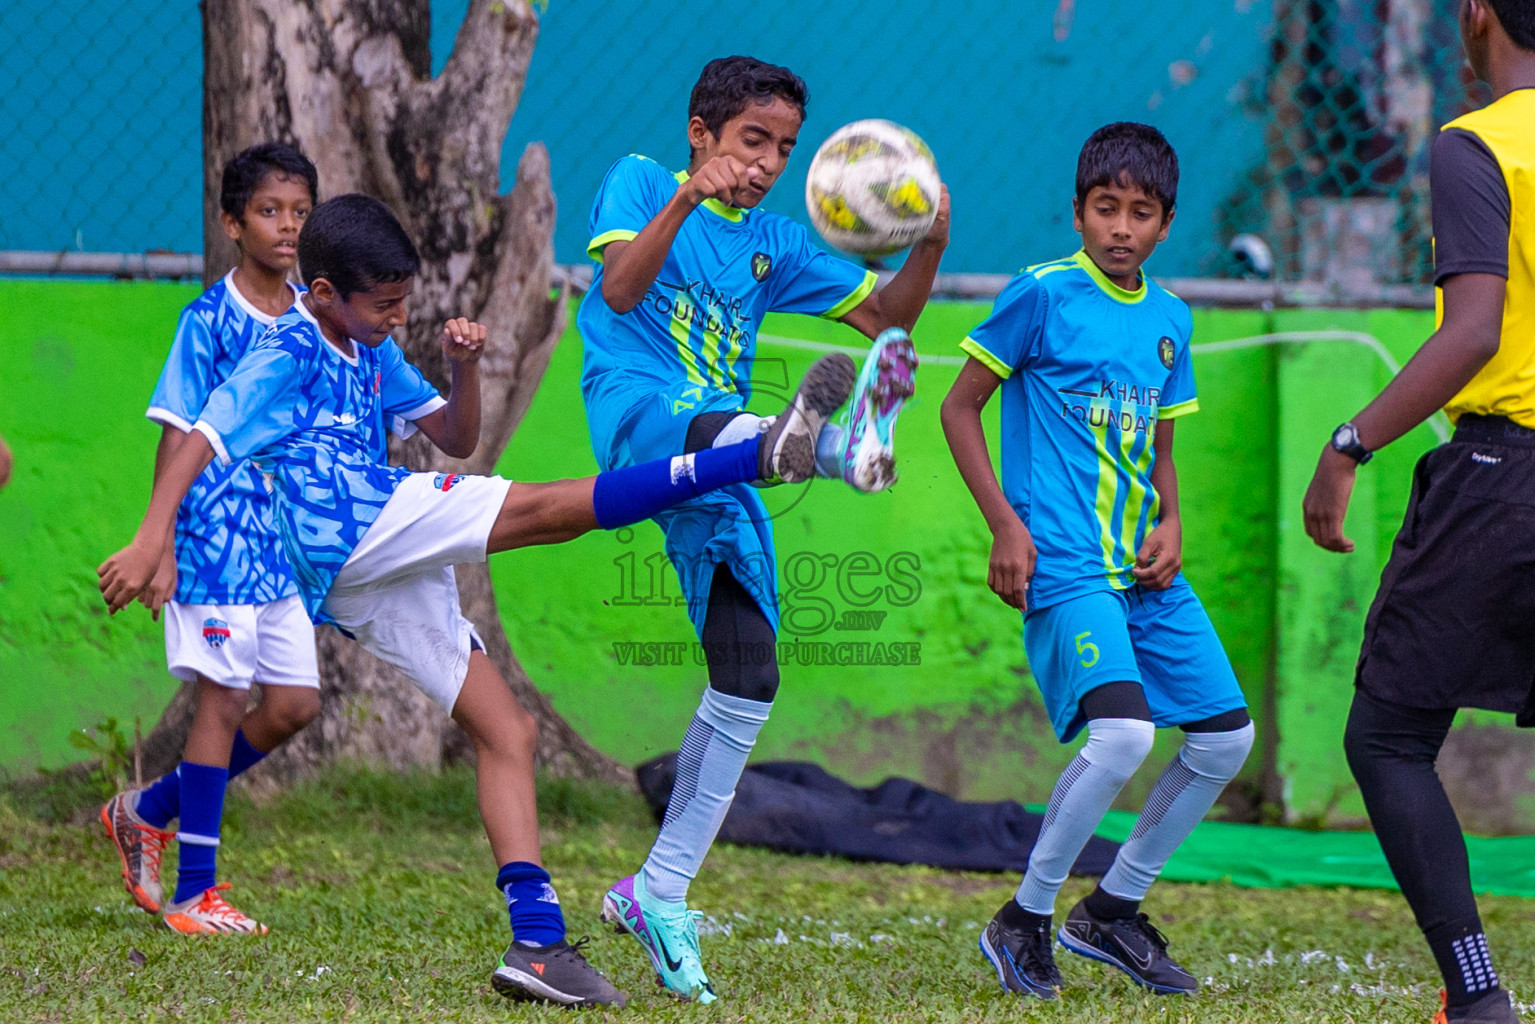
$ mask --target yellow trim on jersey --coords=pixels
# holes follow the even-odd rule
[[[674,314],[671,319],[670,332],[676,343],[676,347],[679,358],[686,370],[689,383],[706,386],[707,382],[699,370],[697,359],[690,346],[690,319],[676,315],[678,308],[674,305]]]
[[[597,236],[590,241],[587,248],[587,256],[599,263],[603,261],[603,251],[608,244],[617,241],[631,241],[637,237],[638,232],[624,229],[615,229],[603,233]]]
[[[1535,123],[1535,88],[1514,90],[1486,107],[1453,120],[1443,127],[1462,129],[1476,135],[1492,153],[1504,178],[1510,205],[1508,268],[1498,352],[1444,408],[1452,423],[1465,413],[1502,416],[1527,427],[1535,428],[1535,247],[1529,240],[1535,237],[1535,134],[1529,127]],[[1442,293],[1436,287],[1436,324],[1442,321]]]
[[[1095,512],[1100,530],[1100,543],[1104,569],[1108,580],[1114,589],[1127,589],[1128,585],[1122,582],[1119,575],[1122,567],[1116,564],[1114,554],[1116,543],[1111,526],[1115,499],[1119,485],[1119,465],[1116,457],[1109,452],[1107,444],[1108,417],[1104,416],[1102,424],[1090,427],[1094,440],[1099,470],[1095,506]]]
[[[847,296],[820,316],[826,319],[839,319],[849,313],[867,298],[875,289],[877,282],[877,275],[872,271],[866,271],[863,281]]]
[[[980,362],[1000,378],[1005,380],[1010,377],[1013,371],[1002,361],[972,338],[966,337],[959,345],[960,349],[968,355]]]
[[[1199,400],[1195,398],[1183,402],[1159,408],[1158,413],[1158,419],[1172,419],[1194,413],[1199,411]]]
[[[1076,265],[1072,259],[1054,261],[1027,268],[1025,272],[1029,273],[1037,280],[1052,273],[1064,270],[1073,269]]]
[[[746,211],[740,208],[731,207],[713,198],[707,198],[701,203],[701,207],[733,223],[739,223],[744,219]],[[673,177],[680,183],[685,183],[690,177],[689,172],[685,170],[676,172]]]
[[[1140,287],[1133,291],[1122,288],[1109,279],[1104,273],[1083,250],[1079,250],[1072,258],[1075,263],[1087,272],[1092,279],[1108,297],[1125,304],[1136,304],[1144,300],[1148,292],[1144,274],[1140,275]]]

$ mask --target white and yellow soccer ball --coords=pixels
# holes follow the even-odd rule
[[[806,179],[806,201],[811,222],[828,243],[845,252],[862,256],[883,256],[908,247],[923,237],[935,221],[940,197],[940,176],[931,150],[917,134],[899,124],[881,119],[866,119],[850,123],[834,132],[820,147],[811,162]]]

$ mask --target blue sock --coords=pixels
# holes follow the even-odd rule
[[[657,460],[599,474],[594,487],[593,506],[599,526],[609,530],[642,522],[686,500],[729,485],[751,483],[759,478],[758,461],[760,437],[738,443],[666,459]]]
[[[164,830],[180,814],[181,796],[181,783],[179,769],[161,777],[140,793],[134,810],[141,820],[152,827]],[[237,731],[233,744],[227,778],[233,779],[264,759],[269,754],[253,747],[245,737],[243,731]]]
[[[552,945],[564,939],[566,930],[563,914],[549,875],[542,867],[528,862],[512,862],[500,867],[495,884],[505,894],[514,940],[521,944],[540,947]]]
[[[166,774],[139,793],[134,811],[143,822],[157,829],[165,830],[171,820],[179,816],[181,799],[181,781],[178,769]]]
[[[182,801],[181,828],[178,834],[180,846],[179,872],[174,901],[180,902],[200,894],[215,885],[217,852],[224,799],[229,774],[228,769],[183,761],[178,770],[181,777]]]
[[[231,780],[264,759],[269,753],[258,750],[251,745],[243,734],[243,730],[237,730],[233,743],[228,772]]]

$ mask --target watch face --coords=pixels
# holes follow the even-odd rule
[[[1344,424],[1336,428],[1332,436],[1332,443],[1335,448],[1342,450],[1350,447],[1357,443],[1357,434],[1350,424]]]

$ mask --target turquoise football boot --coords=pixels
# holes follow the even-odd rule
[[[657,975],[658,983],[679,998],[706,1004],[714,1002],[717,997],[702,967],[697,928],[702,913],[688,910],[685,904],[669,904],[648,897],[644,889],[643,873],[637,873],[616,883],[604,896],[601,917],[603,922],[613,925],[618,932],[632,935],[645,950]]]

